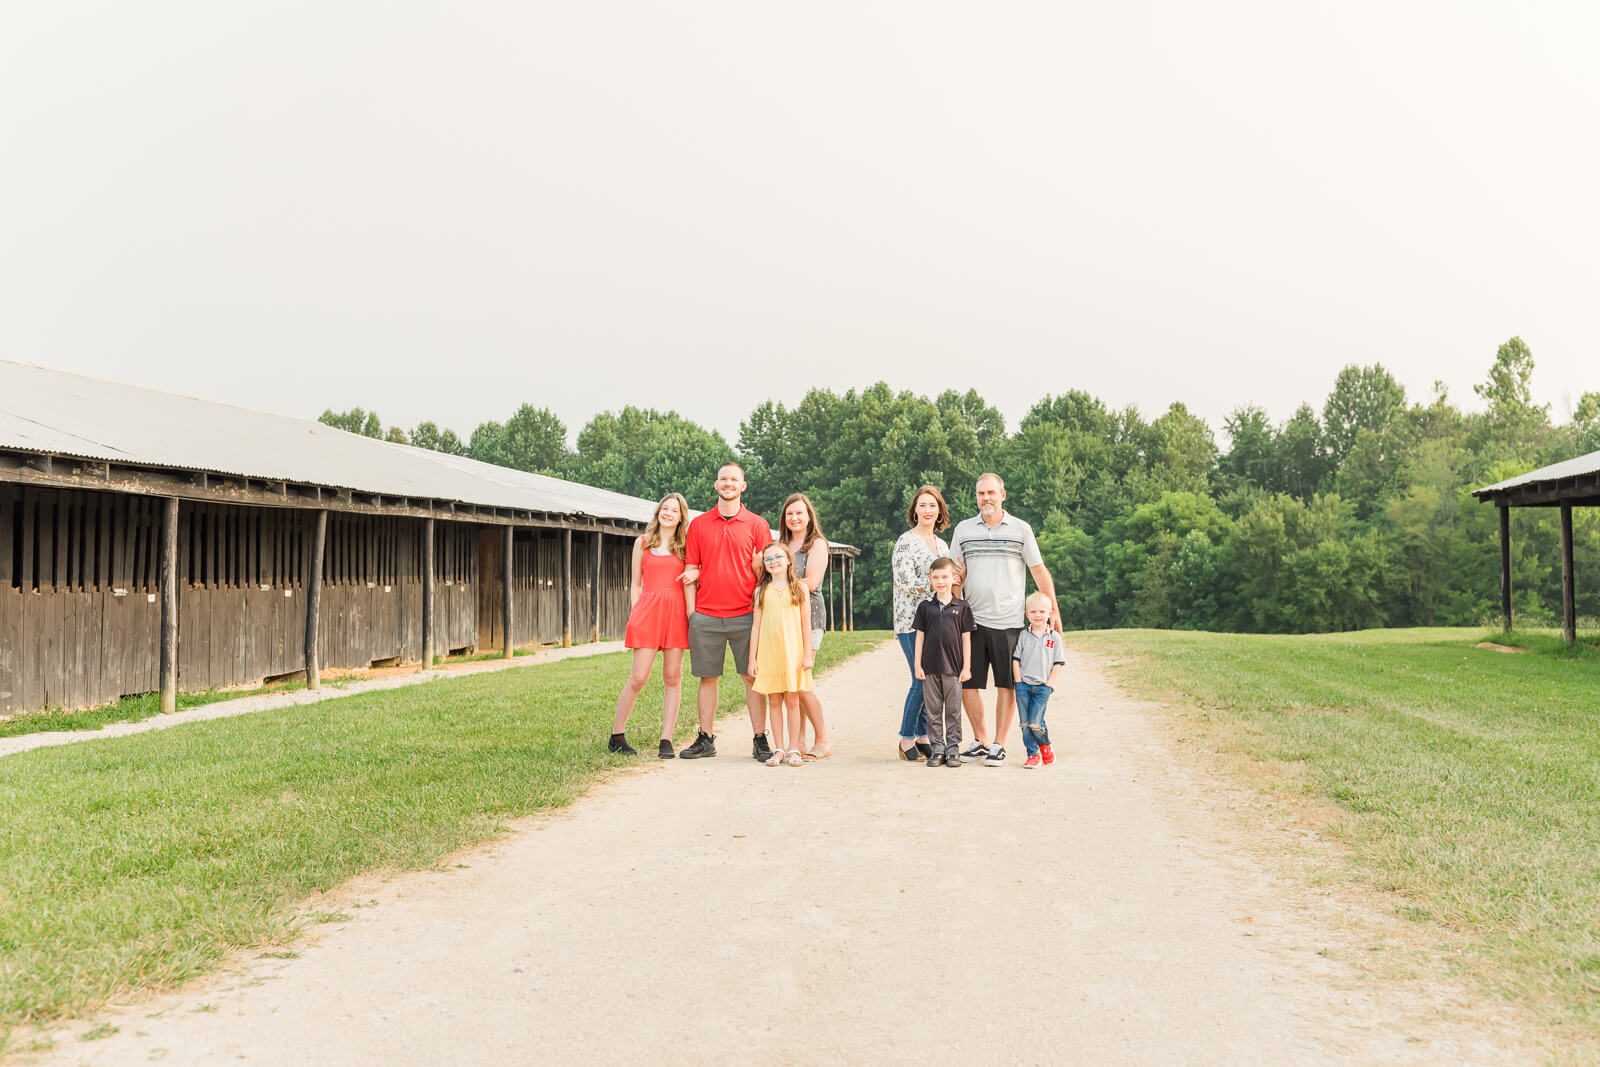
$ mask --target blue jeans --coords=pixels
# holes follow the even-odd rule
[[[911,676],[910,687],[904,703],[899,735],[905,741],[927,736],[927,725],[922,682],[915,678],[915,666],[913,662],[916,633],[896,634],[907,661]]]
[[[1021,731],[1026,751],[1030,756],[1038,753],[1041,746],[1050,744],[1048,732],[1044,719],[1046,707],[1053,689],[1043,684],[1029,684],[1017,680],[1015,687],[1016,703],[1021,724]]]

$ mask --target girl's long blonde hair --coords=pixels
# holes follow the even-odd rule
[[[786,563],[785,578],[793,604],[800,605],[806,603],[809,595],[795,575],[793,557],[786,545],[779,541],[775,541],[770,545],[762,549],[763,562],[761,575],[754,594],[753,606],[758,607],[763,604],[765,592],[773,580],[772,574],[765,566],[765,555],[773,549],[781,550],[784,554]]]
[[[679,510],[679,520],[676,526],[671,532],[670,541],[667,545],[672,553],[680,560],[686,560],[686,530],[689,518],[687,502],[681,494],[675,492],[667,494],[659,501],[645,530],[643,545],[646,551],[663,545],[663,541],[660,523],[660,510],[667,501],[675,501]]]

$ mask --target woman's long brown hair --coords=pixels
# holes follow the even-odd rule
[[[667,546],[680,561],[686,559],[686,530],[689,519],[687,502],[681,494],[673,492],[667,494],[658,502],[644,533],[644,547],[646,551],[662,546],[663,542],[659,518],[662,506],[669,500],[677,502],[679,511],[679,521],[671,533],[671,539]]]
[[[792,535],[786,523],[785,518],[790,505],[797,501],[804,503],[807,513],[807,526],[802,536],[801,550],[808,553],[817,538],[825,538],[820,526],[815,507],[807,495],[803,493],[797,492],[791,494],[785,501],[779,513],[779,528],[782,532],[781,539],[786,543]]]

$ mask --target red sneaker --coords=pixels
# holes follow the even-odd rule
[[[1023,769],[1035,769],[1039,767],[1041,763],[1041,758],[1038,753],[1028,755],[1023,765]]]
[[[1047,744],[1041,746],[1040,751],[1042,758],[1043,765],[1050,765],[1055,762],[1055,758],[1052,747]]]

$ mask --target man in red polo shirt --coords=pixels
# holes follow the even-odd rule
[[[697,583],[694,612],[688,617],[691,672],[699,679],[698,696],[699,735],[695,741],[678,753],[683,759],[710,757],[717,755],[712,731],[727,648],[732,647],[736,665],[748,670],[754,591],[759,576],[755,565],[761,551],[773,541],[768,521],[742,506],[741,497],[746,484],[743,469],[732,461],[719,468],[715,484],[718,500],[716,507],[694,518],[686,534],[686,567],[682,581]],[[766,735],[766,702],[753,691],[753,676],[742,675],[754,734],[753,755],[761,761],[772,754]]]

